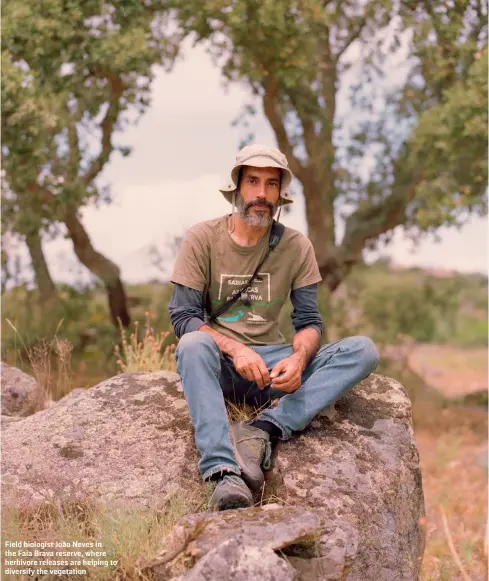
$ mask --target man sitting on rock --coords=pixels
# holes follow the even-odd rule
[[[221,191],[232,206],[231,214],[198,224],[190,229],[183,240],[171,279],[175,286],[169,305],[171,321],[179,341],[176,352],[177,364],[195,433],[195,441],[201,456],[199,469],[203,479],[218,482],[210,500],[210,509],[217,510],[252,506],[254,493],[265,483],[262,469],[270,468],[271,444],[278,439],[285,441],[305,428],[315,416],[374,370],[378,363],[378,353],[370,338],[359,336],[347,338],[320,347],[322,321],[317,304],[317,285],[321,279],[312,244],[306,236],[278,223],[281,205],[292,203],[287,189],[292,179],[286,157],[276,148],[258,145],[246,146],[239,152],[228,183]],[[225,399],[264,407],[252,422],[228,423]],[[289,294],[294,308],[291,317],[295,332],[292,345],[286,343],[279,329],[279,313]],[[281,398],[273,409],[267,405],[275,398]],[[272,219],[278,210],[277,223]]]

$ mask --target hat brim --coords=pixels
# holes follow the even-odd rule
[[[232,196],[238,185],[238,181],[239,169],[244,166],[259,167],[272,167],[280,169],[282,174],[280,195],[283,204],[293,203],[293,202],[287,189],[292,180],[293,176],[290,170],[282,166],[270,157],[261,155],[248,158],[244,163],[235,164],[231,172],[231,180],[223,187],[218,189],[231,204],[232,202]]]

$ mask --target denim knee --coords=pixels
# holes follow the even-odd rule
[[[210,348],[218,354],[218,349],[217,345],[210,335],[201,331],[192,331],[194,332],[186,333],[179,341],[176,350],[176,359],[184,353],[186,354],[197,355],[207,351]]]
[[[360,351],[361,355],[361,359],[366,369],[370,370],[370,372],[375,370],[379,363],[379,354],[374,342],[370,338],[366,336],[355,336],[350,338],[347,340],[352,342],[352,347]]]

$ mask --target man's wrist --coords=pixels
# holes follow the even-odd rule
[[[215,330],[207,324],[203,324],[199,330],[206,333],[212,337],[221,351],[232,358],[234,358],[236,353],[238,349],[243,347],[244,345],[235,340],[230,338]]]
[[[296,333],[293,342],[293,347],[294,353],[301,362],[303,371],[315,356],[320,346],[320,335],[316,328],[306,328]]]
[[[307,352],[304,346],[302,345],[298,345],[296,349],[294,346],[294,351],[293,356],[298,360],[301,367],[302,371],[306,369],[307,363]]]

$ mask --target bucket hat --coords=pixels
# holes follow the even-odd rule
[[[288,188],[293,177],[289,168],[286,156],[276,148],[264,145],[256,144],[245,146],[240,150],[236,158],[236,162],[231,171],[230,180],[226,181],[224,186],[219,189],[228,202],[232,203],[233,194],[238,185],[239,168],[243,166],[264,167],[275,167],[280,169],[282,174],[280,195],[282,204],[293,203]]]

